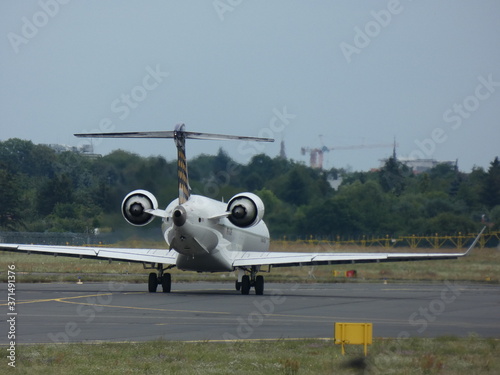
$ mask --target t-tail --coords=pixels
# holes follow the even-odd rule
[[[181,205],[185,203],[189,199],[191,190],[189,185],[187,164],[185,144],[185,124],[177,124],[174,133],[174,139],[176,144],[177,150],[177,160],[178,169],[177,173],[178,177],[178,190],[179,204]]]
[[[174,131],[158,131],[136,132],[106,133],[97,133],[75,134],[76,137],[95,138],[173,138],[177,148],[178,182],[178,189],[179,205],[185,203],[190,197],[190,189],[188,175],[185,141],[189,139],[216,140],[240,140],[249,141],[274,142],[274,139],[268,138],[253,137],[216,134],[193,132],[189,132],[185,131],[185,125],[181,123],[176,125]]]

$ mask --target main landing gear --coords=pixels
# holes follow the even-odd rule
[[[163,265],[159,264],[157,268],[159,273],[152,272],[149,274],[148,285],[148,291],[151,293],[156,293],[158,285],[161,285],[163,293],[171,293],[171,273],[164,273]],[[171,267],[167,268],[168,269]]]
[[[244,274],[245,270],[239,268],[238,278],[235,285],[237,291],[241,291],[241,295],[248,295],[252,287],[254,287],[256,295],[263,295],[264,291],[264,277],[260,275],[257,275],[258,268],[253,265],[250,271],[249,269],[250,275]]]

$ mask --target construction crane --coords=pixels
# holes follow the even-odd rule
[[[394,147],[394,152],[398,145],[395,141],[393,144],[366,144],[360,145],[342,146],[328,147],[324,146],[320,148],[301,147],[301,155],[310,154],[310,164],[311,168],[321,169],[323,168],[324,154],[331,151],[336,150],[349,150],[370,149],[390,147]]]

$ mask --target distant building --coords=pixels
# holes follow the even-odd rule
[[[397,160],[413,170],[413,174],[419,174],[427,171],[435,167],[440,164],[445,164],[453,167],[456,165],[456,161],[438,161],[434,159],[418,159],[398,158]],[[385,165],[387,159],[383,159],[381,166]]]
[[[282,159],[286,160],[287,158],[286,154],[285,145],[284,141],[282,139],[280,146],[280,153],[279,157]]]
[[[44,145],[52,149],[58,153],[67,152],[72,152],[77,153],[93,158],[97,158],[102,156],[103,155],[93,153],[93,145],[91,144],[85,144],[78,146],[72,146],[57,144],[46,144]]]
[[[327,181],[333,190],[338,190],[343,181],[343,179],[341,176],[335,177],[331,175],[330,174],[327,178]]]

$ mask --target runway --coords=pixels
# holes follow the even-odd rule
[[[500,338],[500,286],[456,283],[418,284],[347,283],[343,284],[266,284],[265,294],[244,296],[235,291],[232,283],[174,283],[170,294],[146,293],[146,284],[87,283],[82,285],[53,283],[45,284],[16,284],[14,333],[17,344],[81,342],[133,342],[159,339],[188,341],[201,340],[232,340],[318,338],[332,338],[334,322],[372,322],[374,337],[433,337],[445,335],[465,336],[472,333],[484,337]],[[0,345],[9,343],[8,333],[12,331],[12,323],[6,321],[14,316],[7,313],[7,291],[5,286],[0,297],[4,317],[0,323]]]

